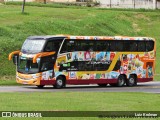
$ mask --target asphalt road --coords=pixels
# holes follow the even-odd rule
[[[86,92],[137,92],[154,93],[160,93],[160,82],[150,82],[146,83],[138,83],[138,85],[134,87],[113,87],[109,86],[105,87],[100,87],[96,85],[67,85],[66,88],[60,89],[55,89],[51,86],[46,86],[42,89],[39,89],[35,86],[25,86],[27,85],[23,86],[24,85],[20,86],[0,86],[0,92],[49,92],[47,91],[52,92],[72,91],[79,92],[79,91]]]

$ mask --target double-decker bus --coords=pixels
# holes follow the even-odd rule
[[[139,82],[145,82],[152,81],[154,76],[155,68],[155,55],[156,57],[155,41],[153,38],[145,37],[129,37],[115,36],[111,37],[103,36],[80,36],[56,35],[54,36],[32,36],[27,38],[23,44],[21,50],[13,52],[9,54],[9,60],[13,59],[14,65],[15,63],[17,67],[16,78],[17,83],[24,84],[35,85],[41,88],[47,85],[52,85],[56,88],[61,88],[66,86],[66,84],[72,84],[76,85],[85,84],[97,84],[102,87],[106,86],[108,83],[112,86],[125,86],[123,85],[131,86],[135,86]]]

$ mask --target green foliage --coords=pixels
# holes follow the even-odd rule
[[[117,9],[111,10],[113,9],[105,9],[89,8],[77,9],[76,7],[72,8],[66,8],[66,6],[53,8],[48,7],[44,7],[26,6],[25,9],[25,14],[21,14],[21,6],[15,5],[1,5],[0,10],[1,11],[0,18],[0,62],[0,67],[1,73],[0,71],[0,76],[4,76],[6,75],[10,76],[15,75],[15,67],[12,62],[13,61],[8,61],[8,54],[15,50],[19,50],[26,37],[33,35],[48,35],[65,34],[76,35],[80,35],[103,36],[147,36],[152,37],[157,39],[157,50],[159,52],[160,38],[159,34],[160,28],[160,12],[151,10],[150,11],[142,10],[137,10]],[[160,65],[157,61],[156,66],[156,75],[160,73],[158,70],[160,67]],[[157,59],[160,60],[160,53],[157,52]],[[160,77],[157,75],[155,79],[158,80]],[[35,4],[33,3],[26,3],[29,4]]]
[[[160,95],[159,94],[141,93],[120,93],[94,92],[44,92],[40,91],[42,92],[24,92],[4,93],[0,93],[1,97],[0,102],[0,110],[3,111],[159,111],[160,107],[159,99]],[[61,120],[93,120],[99,120],[100,118],[92,117],[81,117],[77,118],[66,117],[68,118],[62,117],[47,118],[41,117],[43,118],[35,118],[33,119],[40,120],[52,119]],[[139,117],[141,118],[101,118],[101,119],[109,120],[113,119],[118,120],[156,120],[154,119],[159,120],[159,118],[143,118]],[[21,120],[22,118],[21,118],[14,117],[16,118],[12,118],[12,120]],[[27,120],[31,118],[23,118],[23,119]]]
[[[160,107],[159,99],[160,95],[159,94],[141,93],[120,93],[94,92],[44,92],[40,91],[42,92],[24,92],[4,93],[0,93],[1,97],[0,102],[0,110],[3,111],[159,111]],[[52,119],[59,120],[98,120],[102,119],[103,120],[135,120],[159,120],[159,118],[146,118],[142,117],[136,118],[109,118],[87,117],[53,117],[51,118],[47,117],[43,117],[41,118],[35,118],[33,119],[36,120],[54,120]],[[32,119],[34,118],[22,118],[14,117],[16,118],[12,118],[12,120],[23,120],[21,119],[28,120]],[[5,118],[5,120],[10,120],[10,118]],[[0,118],[0,119],[4,120],[4,118]]]
[[[101,3],[97,2],[87,1],[89,2],[62,2],[64,3],[61,2],[57,3],[59,2],[53,3],[55,2],[50,2],[46,4],[45,4],[41,2],[25,2],[27,3],[24,5],[29,6],[46,7],[59,8],[81,8],[90,7],[97,6]],[[22,5],[22,2],[17,2],[13,1],[15,2],[6,2],[7,5]]]
[[[25,6],[31,6],[44,7],[48,7],[61,8],[65,8],[68,6],[64,4],[53,3],[51,4],[52,3],[46,4],[42,3],[38,2],[40,3],[36,2],[26,2]],[[22,2],[6,2],[6,5],[22,5]]]

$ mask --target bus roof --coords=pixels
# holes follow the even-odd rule
[[[149,37],[135,37],[121,36],[76,36],[62,35],[49,35],[45,36],[31,36],[26,39],[34,40],[32,39],[37,40],[43,40],[41,39],[45,40],[55,38],[60,38],[65,39],[63,38],[70,39],[75,39],[79,40],[83,39],[92,40],[154,40],[153,38]]]
[[[40,40],[44,39],[45,40],[55,38],[66,38],[66,36],[62,36],[58,35],[59,36],[53,35],[48,35],[44,36],[30,36],[26,39],[35,40]]]
[[[71,39],[81,39],[96,40],[155,40],[153,38],[147,37],[135,37],[121,36],[69,36],[66,38]]]

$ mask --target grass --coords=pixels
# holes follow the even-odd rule
[[[121,111],[159,111],[160,109],[160,101],[159,103],[160,94],[140,93],[119,93],[93,92],[86,92],[85,94],[82,92],[50,92],[32,93],[28,92],[24,93],[25,92],[21,92],[17,93],[1,93],[0,106],[1,106],[0,111],[52,111],[91,111]]]
[[[160,33],[159,35],[160,27],[160,14],[159,10],[136,10],[118,9],[112,10],[114,9],[107,9],[89,8],[83,7],[83,9],[74,6],[74,8],[70,7],[54,7],[56,6],[45,7],[45,5],[42,7],[36,7],[39,5],[29,6],[25,6],[25,14],[21,14],[21,5],[1,5],[0,8],[0,60],[3,62],[0,62],[0,71],[1,69],[0,75],[1,81],[6,76],[8,77],[8,81],[5,79],[7,81],[6,84],[13,84],[13,82],[15,74],[15,67],[11,61],[8,61],[8,54],[15,50],[19,50],[26,37],[33,35],[49,35],[62,34],[79,35],[112,36],[120,36],[118,35],[127,36],[147,36],[151,37],[156,38],[157,42],[157,61],[160,60],[160,53],[158,52],[160,47]],[[155,80],[160,80],[160,63],[156,62],[156,73]]]
[[[21,6],[15,5],[1,5],[0,8],[0,68],[0,85],[9,84],[15,84],[15,67],[10,60],[8,62],[8,54],[13,51],[19,49],[26,38],[31,35],[67,34],[76,35],[106,35],[113,36],[117,35],[132,36],[148,36],[153,37],[157,39],[157,61],[160,60],[159,46],[160,48],[160,33],[159,35],[160,27],[160,12],[151,10],[137,10],[117,9],[113,10],[111,9],[83,8],[84,9],[73,7],[58,7],[52,6],[48,7],[44,7],[28,6],[25,7],[25,14],[21,14]],[[89,111],[114,111],[156,111],[160,110],[159,94],[139,93],[124,93],[90,92],[47,92],[39,93],[22,92],[17,93],[0,93],[0,111],[16,111],[20,110],[24,111],[28,110],[31,111],[60,110]],[[160,64],[157,62],[156,69],[156,74],[155,80],[159,80],[160,76],[158,76],[160,67]],[[159,118],[148,119],[144,118],[126,118],[126,120],[158,120]],[[87,119],[96,120],[101,118],[77,118],[75,119],[82,120]],[[46,119],[64,119],[71,120],[75,118],[48,118]],[[46,118],[36,118],[34,119],[41,120],[45,120]],[[21,118],[12,118],[12,120],[23,119]],[[120,118],[116,120],[123,120],[123,118]],[[23,118],[26,119],[31,119],[29,118]]]
[[[24,5],[31,6],[43,7],[47,7],[62,8],[77,8],[75,9],[79,8],[82,9],[82,8],[86,8],[88,6],[89,7],[98,5],[98,3],[96,2],[85,3],[83,2],[64,2],[66,3],[58,2],[60,3],[56,2],[57,3],[53,2],[49,2],[45,4],[42,2],[26,2],[26,4]],[[22,2],[6,2],[6,5],[22,5]]]
[[[40,93],[29,93],[31,92],[24,93],[18,92],[20,93],[0,93],[1,97],[0,102],[0,111],[159,111],[160,107],[159,98],[160,98],[160,94],[140,93],[116,93],[96,92],[84,92],[86,93],[80,92],[50,92],[44,93],[46,92]],[[78,118],[81,119],[99,119],[97,118]],[[65,119],[63,118],[56,118],[59,119]],[[143,118],[140,118],[140,120],[143,120]],[[72,119],[70,118],[64,118],[67,119]],[[122,119],[117,119],[120,120]]]
[[[9,85],[19,85],[21,84],[17,84],[16,81],[15,76],[11,75],[9,76],[7,75],[3,76],[5,75],[1,76],[0,77],[0,86]]]

